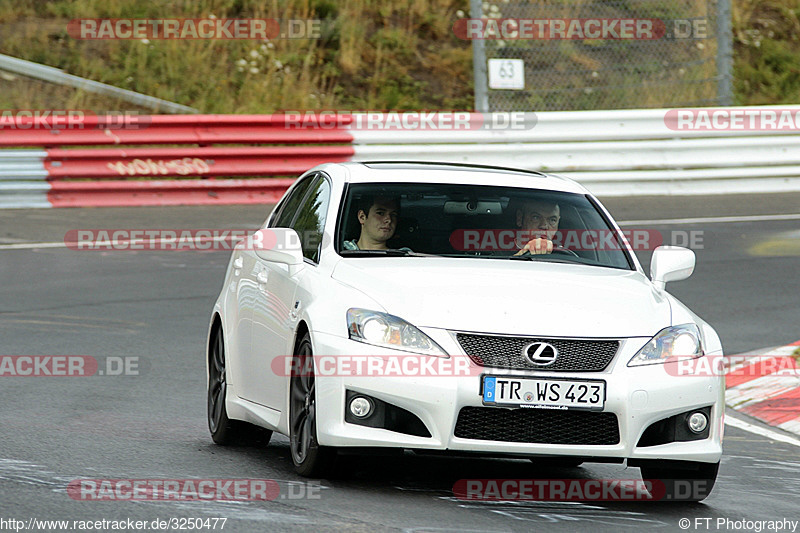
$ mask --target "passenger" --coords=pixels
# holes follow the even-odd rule
[[[554,202],[531,200],[526,202],[516,211],[516,225],[524,230],[529,231],[532,238],[514,255],[521,255],[525,253],[536,254],[550,254],[553,250],[553,238],[557,231],[560,219],[560,206]]]
[[[387,241],[393,237],[397,227],[399,215],[399,199],[395,197],[368,196],[361,199],[358,206],[357,217],[361,225],[361,231],[358,240],[344,241],[343,250],[388,250]]]

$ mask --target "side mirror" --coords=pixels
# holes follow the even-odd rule
[[[252,241],[252,247],[257,257],[266,261],[294,266],[303,264],[303,253],[300,239],[296,231],[290,228],[262,228],[247,238]]]
[[[686,248],[674,246],[659,246],[654,251],[651,262],[650,273],[653,284],[660,290],[664,289],[666,282],[683,280],[689,277],[692,273],[694,269],[696,260],[694,252]]]

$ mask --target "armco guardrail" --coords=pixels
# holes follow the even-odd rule
[[[19,125],[8,124],[13,118],[13,112],[9,112],[10,119],[0,123],[0,147],[19,146],[37,146],[46,147],[92,145],[144,145],[189,144],[205,145],[220,144],[286,144],[290,143],[305,144],[350,143],[353,139],[346,129],[346,119],[341,119],[338,127],[314,129],[288,127],[285,115],[94,115],[76,110],[77,115],[72,125],[67,115],[45,117],[38,122],[32,117],[28,119],[27,114],[17,119]]]
[[[397,114],[353,114],[316,128],[287,115],[197,115],[136,117],[135,127],[109,128],[97,117],[83,117],[82,128],[9,129],[0,122],[0,161],[0,207],[254,203],[276,201],[291,181],[263,176],[293,176],[321,162],[356,160],[438,160],[511,166],[562,174],[581,182],[597,195],[688,194],[800,191],[800,106],[728,108],[706,111],[711,122],[677,122],[678,109],[529,113],[514,116],[514,127],[483,125],[505,123],[474,113],[463,130],[435,119],[419,129],[420,121],[397,122]],[[758,118],[750,128],[750,116]],[[176,148],[162,145],[193,145]],[[23,146],[40,148],[21,151]]]
[[[668,109],[525,113],[525,128],[495,130],[481,129],[458,132],[437,130],[411,131],[353,130],[356,160],[400,159],[409,160],[441,160],[509,166],[562,174],[579,182],[599,196],[708,194],[798,191],[800,185],[800,106],[707,109],[711,127],[698,129],[678,128],[677,111]],[[791,113],[792,125],[784,124],[784,129],[766,127],[762,129],[724,128],[725,116],[732,113],[742,116],[741,125],[749,125],[749,114],[768,119],[775,113],[773,125]],[[689,126],[705,124],[695,119]]]
[[[321,162],[336,160],[348,160],[353,154],[353,146],[289,147],[160,148],[107,149],[103,150],[85,149],[49,149],[43,164],[51,181],[67,178],[88,178],[169,177],[198,176],[209,177],[281,175],[297,175]]]
[[[69,74],[60,69],[6,55],[0,54],[0,69],[5,71],[12,72],[31,78],[39,79],[51,83],[74,87],[84,91],[101,94],[159,112],[176,113],[198,113],[196,109],[132,91]]]
[[[275,203],[293,180],[263,176],[295,176],[322,162],[350,160],[353,156],[352,135],[344,129],[346,119],[340,119],[336,127],[320,129],[288,129],[285,115],[212,115],[96,116],[80,113],[73,125],[64,117],[48,117],[35,122],[22,112],[23,120],[15,128],[0,120],[0,147],[39,146],[45,150],[0,149],[0,207],[47,207],[251,203]],[[194,145],[175,148],[162,145]],[[274,146],[231,146],[267,144]]]

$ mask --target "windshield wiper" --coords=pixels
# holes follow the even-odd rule
[[[513,255],[508,257],[508,259],[515,260],[526,260],[524,261],[543,260],[549,262],[564,263],[568,263],[573,264],[577,262],[571,260],[565,259],[558,257],[553,257],[553,254],[525,254],[523,255]]]
[[[399,257],[403,256],[426,257],[436,256],[432,254],[417,253],[407,249],[382,249],[380,250],[341,250],[340,254],[344,256],[354,257],[382,256]]]

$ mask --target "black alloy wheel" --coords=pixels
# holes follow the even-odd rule
[[[229,419],[226,410],[225,403],[227,395],[227,380],[225,347],[221,327],[217,327],[214,332],[209,353],[208,372],[207,416],[209,429],[213,441],[217,444],[224,445],[232,445],[252,442],[266,445],[270,440],[272,432],[266,429],[254,426],[241,421]]]
[[[320,446],[317,440],[315,380],[312,347],[309,334],[305,333],[298,343],[295,352],[296,363],[292,365],[292,373],[290,381],[290,447],[292,458],[296,471],[301,475],[308,477],[320,477],[330,472],[336,457],[336,451],[333,447]]]

